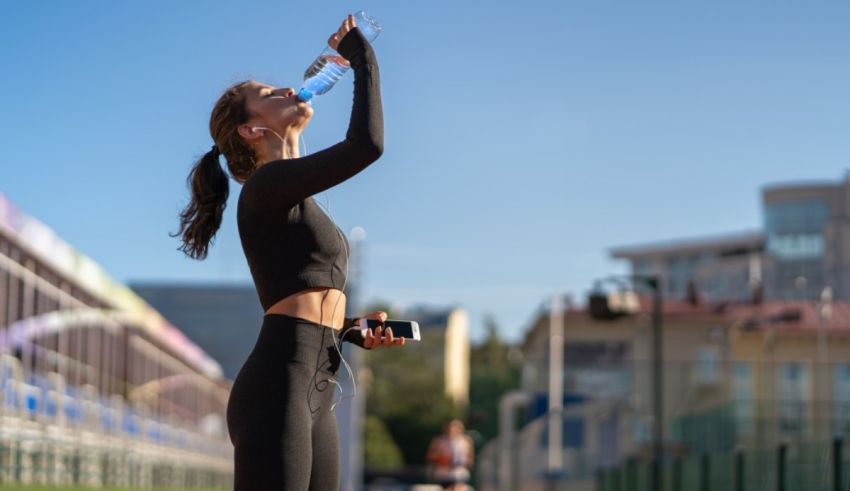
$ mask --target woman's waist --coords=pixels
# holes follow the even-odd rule
[[[282,314],[306,320],[325,326],[340,329],[344,322],[346,303],[346,296],[341,290],[330,287],[315,287],[302,290],[292,294],[278,301],[266,310],[265,314]]]

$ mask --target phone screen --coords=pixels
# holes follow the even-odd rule
[[[411,322],[407,321],[400,321],[388,320],[383,323],[383,329],[391,328],[393,333],[393,337],[403,337],[411,339],[415,338],[413,331],[413,326]],[[382,325],[379,321],[372,319],[367,319],[367,326],[374,331],[373,329]]]

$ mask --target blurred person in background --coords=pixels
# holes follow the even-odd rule
[[[457,418],[444,425],[444,432],[432,440],[426,456],[426,461],[432,464],[432,476],[442,487],[455,491],[460,491],[468,489],[467,483],[469,482],[474,459],[474,445],[472,440],[465,432],[464,424]]]

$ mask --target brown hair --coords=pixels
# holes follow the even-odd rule
[[[238,134],[237,127],[250,119],[243,90],[250,81],[243,81],[228,88],[219,98],[212,110],[209,123],[210,134],[214,142],[213,148],[196,161],[187,178],[187,183],[191,193],[191,201],[180,214],[180,229],[177,233],[168,235],[174,237],[182,234],[183,244],[177,249],[194,259],[205,259],[211,242],[220,226],[229,193],[228,177],[219,163],[219,155],[224,154],[231,175],[240,183],[248,179],[255,167],[255,155],[253,150]]]

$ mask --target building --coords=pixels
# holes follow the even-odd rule
[[[469,402],[470,356],[469,317],[465,309],[460,307],[438,308],[423,306],[415,306],[402,313],[404,320],[411,320],[419,323],[423,347],[428,347],[432,353],[425,357],[425,362],[434,364],[434,373],[440,373],[443,379],[447,396],[460,407],[465,407]]]
[[[629,260],[632,275],[656,275],[662,277],[663,295],[668,298],[684,299],[696,295],[706,301],[748,301],[756,295],[762,280],[762,265],[765,259],[763,233],[750,231],[688,240],[677,240],[653,244],[615,248],[611,250],[611,257]]]
[[[173,324],[178,326],[187,337],[196,343],[222,366],[225,378],[233,380],[255,344],[263,318],[263,311],[253,284],[237,285],[190,284],[150,282],[130,282],[129,287]]]
[[[664,449],[668,455],[700,455],[704,453],[729,453],[736,448],[774,448],[779,442],[825,442],[836,436],[850,436],[850,302],[766,301],[759,304],[697,304],[673,299],[663,302],[663,356],[662,360]],[[562,314],[564,395],[562,419],[562,475],[579,489],[590,484],[596,470],[612,467],[632,457],[645,461],[650,458],[653,426],[652,342],[651,299],[642,296],[639,311],[609,319],[596,318],[586,309],[567,308]],[[534,317],[522,344],[523,370],[521,391],[505,397],[518,402],[514,409],[523,419],[515,434],[507,432],[504,441],[491,442],[482,453],[479,489],[512,489],[503,482],[511,478],[522,489],[545,489],[547,467],[551,332],[551,312],[542,308]],[[508,453],[500,452],[500,444],[512,449]]]
[[[633,274],[661,275],[665,296],[682,299],[695,296],[714,301],[748,301],[754,297],[768,299],[819,299],[825,287],[830,287],[835,299],[850,299],[850,173],[843,182],[778,184],[765,187],[762,191],[763,228],[758,231],[687,240],[676,240],[663,243],[613,248],[611,257],[628,260]]]
[[[768,298],[797,299],[818,299],[824,287],[831,287],[835,298],[845,299],[850,298],[850,206],[850,173],[844,182],[778,185],[765,188],[763,196],[765,248],[769,260],[765,273],[765,292]]]
[[[847,437],[850,433],[850,302],[774,301],[759,305],[739,306],[726,313],[726,334],[703,347],[696,364],[708,383],[692,395],[685,414],[674,421],[673,434],[692,451],[728,450],[737,445],[753,448],[767,448],[783,442],[825,442],[837,436]]]
[[[94,261],[70,247],[48,227],[24,213],[0,194],[0,449],[0,482],[97,485],[181,486],[194,481],[226,486],[232,479],[232,450],[223,421],[230,384],[222,377],[222,367],[131,290],[111,279]]]

